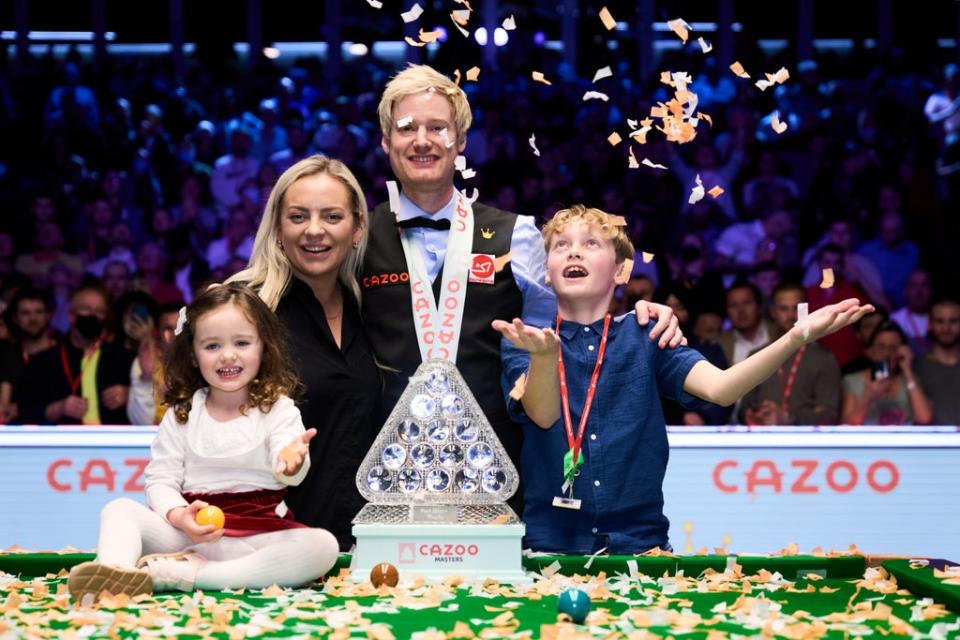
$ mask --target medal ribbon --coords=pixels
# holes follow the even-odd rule
[[[780,379],[783,390],[783,396],[781,406],[784,413],[788,413],[788,404],[793,388],[799,367],[808,345],[804,344],[797,352],[785,382],[784,379],[784,372],[782,364],[778,370],[778,375]]]
[[[574,436],[569,404],[569,395],[562,353],[562,348],[558,350],[558,368],[563,418],[569,449],[564,458],[564,476],[566,480],[565,485],[571,485],[577,470],[582,464],[582,459],[579,455],[586,426],[596,392],[599,373],[603,362],[611,318],[609,313],[604,316],[604,324],[596,362],[587,392],[576,435]],[[561,318],[558,313],[557,320],[557,330],[558,336],[561,323]]]
[[[422,360],[441,358],[455,363],[460,340],[473,241],[474,221],[471,203],[457,191],[453,220],[449,234],[442,274],[440,301],[438,306],[423,257],[423,250],[419,237],[413,235],[410,230],[401,230],[400,239],[410,276],[411,299],[415,329]]]

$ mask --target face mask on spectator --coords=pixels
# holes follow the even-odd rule
[[[74,324],[75,328],[82,337],[88,340],[92,340],[98,338],[102,333],[104,326],[103,320],[96,316],[92,315],[77,315]]]

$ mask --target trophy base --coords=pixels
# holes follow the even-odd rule
[[[525,527],[507,505],[377,505],[367,504],[354,520],[353,533],[357,540],[351,565],[351,579],[356,582],[368,581],[372,567],[385,562],[395,565],[404,581],[415,575],[436,581],[455,575],[470,580],[491,578],[503,583],[529,583],[533,581],[522,568],[522,543]]]

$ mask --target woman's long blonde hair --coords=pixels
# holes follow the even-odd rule
[[[313,155],[294,164],[279,177],[268,198],[262,219],[257,232],[247,268],[228,278],[226,282],[244,282],[254,289],[271,310],[275,311],[292,277],[290,264],[278,241],[283,201],[288,188],[299,179],[324,172],[345,185],[350,194],[351,208],[354,224],[362,229],[361,238],[356,249],[351,252],[339,269],[338,279],[343,286],[351,291],[358,303],[361,295],[357,278],[367,243],[368,214],[365,196],[358,182],[348,167],[340,161],[321,155]]]

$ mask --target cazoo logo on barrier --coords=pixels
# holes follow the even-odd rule
[[[828,463],[815,459],[792,459],[787,466],[770,459],[757,459],[748,467],[733,459],[726,459],[716,464],[712,474],[713,484],[720,492],[733,494],[742,492],[752,494],[765,490],[773,493],[814,494],[822,492],[847,493],[865,485],[870,491],[877,493],[889,493],[899,486],[900,474],[897,464],[888,460],[876,460],[865,467],[859,467],[851,461],[841,459]]]
[[[124,459],[122,467],[114,469],[109,460],[98,458],[90,458],[81,466],[79,461],[66,458],[54,460],[47,468],[46,477],[48,485],[57,492],[70,492],[74,491],[87,492],[92,486],[101,486],[108,492],[118,491],[139,493],[144,491],[143,474],[150,460],[146,458]]]

